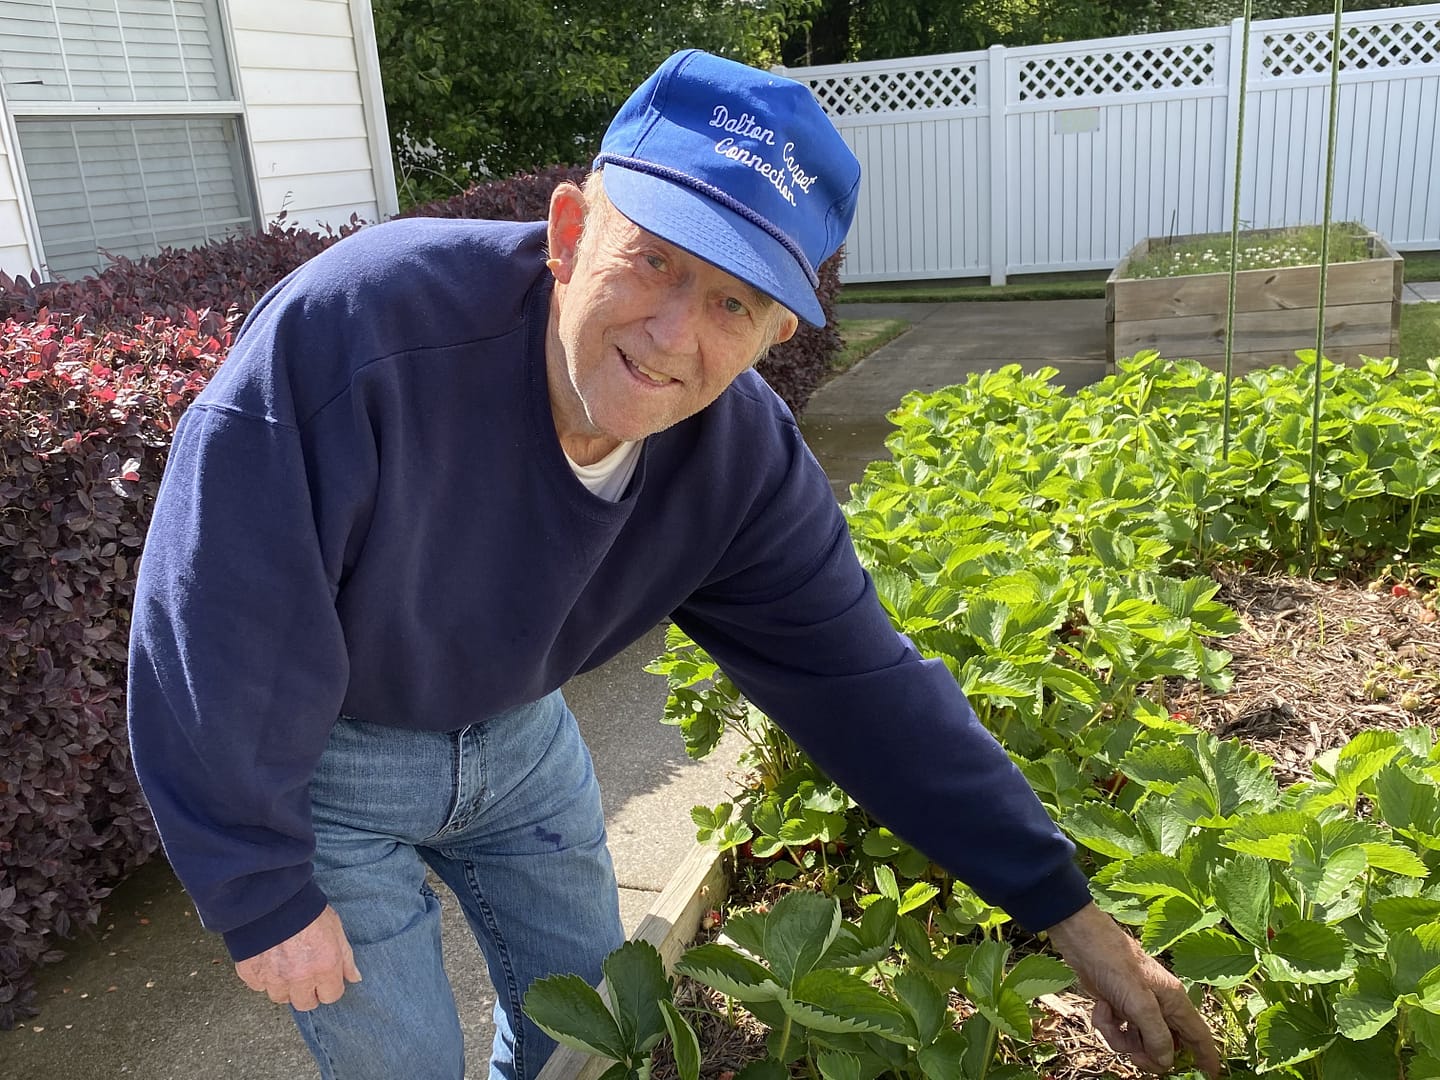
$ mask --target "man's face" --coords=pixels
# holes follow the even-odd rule
[[[592,211],[581,240],[572,246],[557,240],[552,209],[551,253],[557,258],[554,333],[563,353],[564,373],[557,370],[559,357],[552,358],[550,379],[552,403],[562,440],[567,436],[632,441],[660,431],[707,407],[773,340],[785,340],[795,331],[796,317],[737,278],[642,229],[608,205]]]

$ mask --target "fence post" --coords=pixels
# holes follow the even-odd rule
[[[1229,69],[1227,80],[1224,187],[1222,211],[1222,225],[1227,229],[1233,227],[1231,208],[1238,206],[1235,195],[1237,182],[1236,171],[1237,155],[1241,152],[1240,103],[1244,76],[1243,63],[1246,27],[1245,18],[1231,20],[1228,63]]]
[[[992,286],[1005,284],[1008,259],[1008,163],[1006,121],[1006,99],[1008,91],[1005,68],[1005,48],[996,44],[987,50],[987,88],[989,111],[990,243],[990,279]]]

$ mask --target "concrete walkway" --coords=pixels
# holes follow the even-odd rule
[[[969,375],[1017,362],[1026,373],[1048,366],[1059,369],[1058,382],[1071,389],[1103,378],[1106,372],[1105,301],[1097,299],[1076,300],[971,302],[965,303],[839,305],[838,318],[899,318],[913,322],[912,328],[849,371],[820,388],[809,403],[801,420],[806,439],[829,475],[838,496],[843,499],[868,462],[884,455],[883,440],[892,429],[885,417],[910,390],[933,390],[962,381]]]

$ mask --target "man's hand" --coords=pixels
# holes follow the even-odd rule
[[[1141,949],[1138,943],[1092,903],[1047,931],[1052,942],[1079,977],[1080,985],[1095,1000],[1093,1023],[1113,1050],[1129,1055],[1138,1067],[1161,1074],[1173,1068],[1175,1048],[1187,1047],[1194,1053],[1196,1066],[1213,1079],[1220,1075],[1220,1059],[1207,1025],[1188,998],[1179,980]]]
[[[297,934],[264,952],[236,964],[236,972],[250,989],[266,993],[276,1004],[289,1004],[299,1011],[313,1010],[317,1005],[334,1003],[343,995],[346,982],[360,982],[362,977],[354,962],[352,951],[337,913],[329,905],[315,920]]]

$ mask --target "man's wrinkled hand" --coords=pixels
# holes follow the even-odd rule
[[[1194,1053],[1195,1065],[1213,1079],[1220,1075],[1220,1059],[1208,1026],[1190,1001],[1178,979],[1142,950],[1136,940],[1093,904],[1048,930],[1049,938],[1079,978],[1082,988],[1094,999],[1093,1024],[1113,1050],[1129,1055],[1136,1065],[1150,1072],[1165,1073],[1174,1067],[1176,1049],[1185,1048]]]
[[[276,1004],[288,1004],[300,1011],[309,1011],[321,1004],[330,1004],[339,1000],[344,992],[346,982],[361,982],[361,975],[355,964],[352,951],[337,913],[328,905],[319,917],[297,934],[264,952],[235,964],[237,973],[250,989],[267,994]]]

